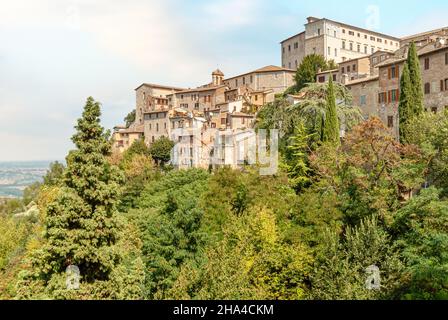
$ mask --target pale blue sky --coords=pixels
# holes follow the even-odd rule
[[[218,66],[228,77],[270,64],[280,65],[279,41],[303,30],[306,16],[324,17],[363,27],[371,25],[372,12],[379,12],[379,19],[374,21],[377,31],[397,36],[401,36],[448,25],[448,4],[447,0],[369,1],[325,1],[211,0],[207,1],[143,0],[18,0],[12,1],[0,0],[0,138],[2,142],[0,161],[15,160],[42,160],[63,159],[72,146],[70,141],[75,121],[80,115],[86,98],[91,95],[103,104],[103,125],[109,128],[122,121],[123,117],[135,106],[134,88],[144,81],[188,87],[200,85],[210,81],[210,72]]]

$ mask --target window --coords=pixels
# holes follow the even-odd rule
[[[296,69],[298,66],[298,62],[299,61],[295,60],[295,65]]]
[[[338,48],[335,48],[334,53],[334,54],[336,58],[338,54],[337,49]]]
[[[357,51],[360,52],[361,52],[361,47],[358,43],[357,47]]]
[[[325,76],[319,76],[318,81],[320,83],[324,83],[325,81]]]
[[[194,107],[197,111],[199,108],[199,103],[195,103]]]
[[[368,48],[366,45],[364,48],[364,53],[367,54],[368,52]]]
[[[290,53],[291,49],[291,45],[288,45],[288,50]]]
[[[394,126],[394,117],[392,116],[388,116],[388,128],[393,128]]]
[[[255,95],[255,101],[258,101],[258,95]]]
[[[285,51],[285,47],[282,48],[282,52],[284,55]]]
[[[351,71],[351,67],[349,66],[347,66],[347,73],[350,73]]]
[[[448,65],[448,52],[446,53],[445,54],[445,65]]]
[[[345,67],[342,67],[341,70],[342,74],[346,73],[345,72]]]
[[[328,55],[331,55],[331,47],[328,47]]]
[[[366,35],[364,35],[364,38],[367,39],[369,37]]]
[[[381,104],[383,104],[387,102],[387,94],[384,92],[380,93],[379,94],[378,102]]]
[[[394,79],[399,77],[399,70],[398,66],[393,66],[388,69],[388,78],[390,79]]]
[[[430,94],[431,90],[430,87],[430,83],[425,83],[424,88],[424,93],[426,94]]]
[[[357,33],[357,36],[360,37],[361,36],[360,33]]]
[[[294,45],[294,49],[298,49],[298,42],[295,42]]]
[[[338,32],[334,31],[334,37],[337,37],[337,33]]]
[[[346,44],[345,41],[342,41],[342,49],[345,49],[346,48]]]
[[[337,77],[336,78],[336,74],[331,75],[333,76],[333,81],[336,81]]]
[[[319,37],[321,33],[321,29],[319,27],[318,30],[317,29],[318,32]]]
[[[164,126],[164,128],[167,129],[167,123],[165,121]]]
[[[345,29],[344,29],[342,29],[342,33],[344,33],[345,35],[346,31]]]
[[[360,104],[361,106],[366,105],[366,95],[362,95],[360,98]]]
[[[399,94],[398,89],[396,90],[392,90],[391,93],[391,102],[398,102],[398,98]]]
[[[438,111],[437,107],[432,107],[431,110],[433,113],[437,113],[437,109]]]
[[[377,37],[377,42],[382,43],[382,39],[378,38]]]
[[[377,39],[375,37],[371,36],[370,39],[371,41],[375,41]]]
[[[355,33],[353,31],[349,31],[349,35],[354,36]]]
[[[159,124],[157,122],[156,126],[156,130],[158,133],[159,129]]]
[[[354,63],[353,68],[353,72],[356,72],[356,65]]]
[[[242,82],[244,86],[246,82],[245,80],[245,77],[243,77]]]
[[[250,82],[253,83],[253,75],[251,75],[250,78]]]
[[[424,68],[425,70],[429,70],[430,66],[430,60],[429,58],[425,58],[424,63]]]
[[[350,51],[353,51],[353,43],[350,43]]]
[[[235,82],[235,86],[238,86],[238,79],[236,79]]]

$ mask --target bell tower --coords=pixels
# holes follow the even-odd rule
[[[224,75],[223,72],[218,69],[212,73],[212,82],[214,86],[218,86],[223,84]]]

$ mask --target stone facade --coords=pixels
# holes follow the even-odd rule
[[[134,124],[127,128],[124,126],[118,126],[114,127],[114,130],[112,136],[112,151],[122,153],[126,150],[137,140],[143,138],[144,134],[144,130],[143,125],[138,125]]]
[[[153,84],[143,84],[135,89],[136,95],[136,122],[139,124],[143,124],[143,116],[145,112],[161,110],[164,110],[168,108],[168,103],[167,96],[184,89]]]
[[[281,93],[294,84],[294,79],[295,71],[290,69],[273,66],[267,66],[251,72],[225,79],[224,84],[230,89],[235,89],[242,86],[246,86],[255,91],[266,90],[273,90],[274,93]]]
[[[387,35],[324,18],[322,19],[310,17],[305,25],[305,32],[300,33],[281,42],[282,64],[283,68],[295,68],[299,65],[305,56],[313,53],[321,55],[327,60],[333,60],[338,63],[349,60],[372,54],[378,50],[392,52],[396,50],[400,47],[400,39]]]
[[[372,116],[377,116],[379,113],[377,101],[378,91],[378,76],[368,77],[368,78],[351,81],[346,84],[347,88],[349,89],[353,97],[353,104],[360,107],[363,117],[367,119]]]

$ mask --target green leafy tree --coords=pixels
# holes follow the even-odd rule
[[[378,118],[372,118],[353,128],[351,132],[346,136],[341,146],[335,149],[333,144],[324,144],[310,156],[310,163],[316,174],[315,178],[319,183],[319,187],[325,190],[329,189],[335,191],[339,199],[339,209],[344,213],[344,222],[349,225],[356,225],[362,220],[374,214],[384,223],[389,224],[395,211],[401,206],[401,202],[410,195],[412,191],[424,182],[425,163],[420,152],[415,146],[399,144],[390,134],[388,130]]]
[[[291,114],[297,113],[305,122],[308,132],[314,133],[318,142],[323,142],[325,134],[325,124],[327,117],[334,120],[334,107],[329,108],[329,103],[333,104],[333,98],[329,97],[330,90],[329,89],[330,84],[322,84],[311,84],[300,91],[302,98],[298,105],[291,106],[290,110]],[[342,129],[349,130],[363,120],[360,109],[352,104],[352,96],[346,87],[340,84],[332,83],[333,90],[332,90],[336,105],[336,113],[337,121]]]
[[[296,91],[300,90],[308,84],[316,82],[316,75],[319,70],[326,70],[328,67],[327,63],[324,57],[320,55],[314,54],[310,54],[312,55],[305,56],[297,70],[295,75]]]
[[[414,42],[411,42],[408,53],[407,64],[408,65],[411,84],[412,91],[412,95],[409,103],[413,106],[413,110],[410,116],[417,116],[423,113],[424,109],[423,90],[423,85],[422,81],[420,64],[416,46]]]
[[[207,247],[202,265],[198,265],[196,261],[192,261],[183,267],[177,280],[170,292],[170,297],[180,299],[266,299],[295,300],[304,299],[306,290],[306,280],[309,273],[312,260],[310,253],[306,247],[299,243],[288,243],[283,237],[273,212],[264,208],[253,207],[251,211],[239,217],[224,227],[224,234],[222,240]]]
[[[174,142],[169,139],[166,137],[162,136],[162,137],[158,139],[153,143],[151,145],[149,151],[150,149],[150,154],[157,164],[162,166],[169,162],[171,158],[171,152],[174,146]]]
[[[181,171],[171,171],[159,179],[151,181],[146,187],[141,196],[138,203],[139,209],[129,211],[130,218],[138,226],[143,243],[142,249],[146,270],[145,297],[151,299],[167,299],[167,294],[178,276],[179,271],[184,262],[195,257],[201,249],[205,235],[199,231],[204,210],[199,205],[199,201],[206,189],[209,176],[207,171],[196,169]]]
[[[120,247],[121,230],[125,228],[124,223],[117,217],[116,204],[120,189],[119,184],[123,179],[116,167],[110,165],[107,160],[111,148],[107,133],[100,125],[100,104],[89,97],[84,108],[83,114],[75,127],[77,131],[72,139],[76,147],[67,157],[67,167],[64,178],[64,184],[54,201],[46,207],[44,245],[32,255],[33,273],[24,275],[19,296],[23,298],[38,297],[49,297],[59,299],[73,299],[88,298],[92,299],[137,298],[141,297],[140,286],[142,271],[138,259],[134,259],[129,270],[123,264],[126,251]],[[69,290],[65,284],[65,270],[71,264],[79,267],[81,275],[81,285],[79,290]],[[118,287],[117,283],[126,284]]]
[[[311,276],[311,298],[321,300],[356,300],[389,299],[397,298],[396,293],[402,283],[401,279],[404,268],[398,249],[393,243],[389,235],[378,224],[375,216],[361,221],[358,227],[348,227],[344,234],[339,235],[336,233],[327,231],[324,237],[323,243],[317,254],[317,260],[314,271]],[[369,290],[366,285],[369,274],[365,271],[368,267],[373,265],[379,268],[380,274],[380,290]]]
[[[332,143],[336,146],[340,144],[340,130],[337,112],[336,107],[336,102],[335,97],[332,76],[328,83],[328,90],[326,99],[327,101],[326,105],[327,107],[324,120],[322,136],[322,142],[328,142]]]
[[[51,162],[49,169],[44,177],[44,179],[43,183],[48,186],[56,186],[61,184],[62,182],[65,169],[65,166],[61,163],[57,161],[52,163]]]
[[[131,124],[133,124],[135,122],[136,118],[136,111],[135,109],[128,113],[124,119],[126,127],[129,128]]]
[[[428,189],[422,190],[421,194],[413,198],[402,208],[396,213],[393,229],[398,237],[398,242],[401,246],[403,251],[403,257],[406,262],[406,274],[410,276],[410,282],[406,286],[401,298],[408,299],[448,299],[448,201],[440,199],[440,190],[433,188]]]
[[[440,189],[444,197],[448,196],[448,141],[447,137],[448,127],[448,109],[444,112],[435,113],[431,112],[425,112],[418,117],[414,117],[410,122],[410,129],[408,136],[408,142],[417,145],[423,153],[427,166],[425,180],[425,185],[432,185]]]

